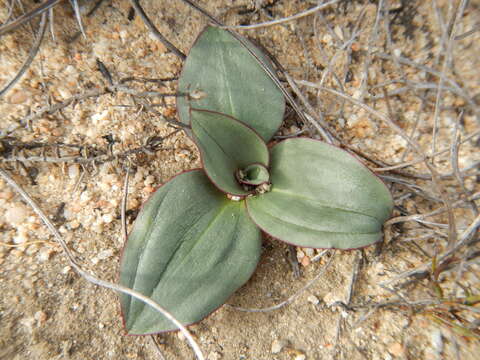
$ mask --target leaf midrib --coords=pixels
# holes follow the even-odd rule
[[[295,198],[304,199],[312,202],[317,204],[322,207],[327,208],[334,210],[338,210],[343,211],[354,214],[359,215],[365,216],[373,219],[378,222],[380,221],[374,216],[360,212],[357,210],[352,209],[348,208],[344,208],[336,207],[322,203],[316,200],[298,194],[292,193],[288,191],[282,190],[279,189],[274,187],[271,191],[273,193],[277,192],[280,193],[288,195]]]
[[[177,268],[182,266],[185,262],[189,254],[193,251],[196,246],[201,240],[203,236],[213,225],[217,221],[221,214],[225,211],[229,204],[230,203],[224,200],[224,204],[218,209],[217,215],[213,216],[208,225],[204,228],[191,248],[188,253],[184,255],[184,261],[180,262],[177,266]],[[155,291],[169,265],[173,260],[178,252],[179,249],[182,245],[184,243],[185,235],[188,231],[184,231],[179,241],[178,240],[179,245],[176,247],[163,270],[159,276],[160,281],[158,281],[156,286],[152,288],[148,296],[151,297]],[[200,215],[191,227],[197,224],[202,218],[205,214]],[[138,319],[143,312],[145,308],[145,303],[140,311],[137,317]],[[137,265],[136,272],[139,270]],[[238,224],[238,218],[237,221]],[[134,326],[134,324],[131,325]]]
[[[293,222],[284,219],[270,213],[266,211],[262,210],[262,212],[275,219],[281,222],[293,225],[294,226],[306,229],[317,232],[318,233],[333,234],[352,235],[369,235],[378,233],[380,231],[368,232],[345,232],[333,231],[319,230],[306,226],[302,224],[297,224]],[[253,223],[257,224],[255,221]],[[252,216],[252,220],[253,222],[253,218]],[[250,215],[250,210],[249,213]]]

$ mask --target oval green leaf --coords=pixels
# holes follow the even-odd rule
[[[265,141],[270,140],[282,123],[285,104],[283,94],[259,63],[258,59],[271,69],[269,59],[256,47],[245,38],[245,42],[257,58],[252,55],[245,46],[236,39],[226,30],[215,27],[208,26],[200,35],[191,49],[184,66],[178,85],[178,91],[182,94],[196,94],[192,96],[178,96],[177,101],[177,107],[180,120],[188,125],[190,121],[188,112],[191,107],[219,112],[229,115],[248,125],[260,134]]]
[[[237,170],[243,169],[252,164],[257,163],[267,167],[269,160],[268,148],[260,136],[250,128],[233,118],[220,113],[202,110],[191,109],[191,126],[194,140],[199,148],[205,171],[213,183],[222,191],[229,194],[237,196],[246,196],[252,192],[244,189],[239,183],[236,177]]]
[[[272,187],[269,193],[247,198],[247,209],[253,221],[263,230],[277,239],[302,247],[351,249],[369,245],[381,239],[383,222],[389,218],[393,205],[393,200],[389,191],[382,181],[350,154],[338,148],[312,139],[301,138],[286,140],[273,147],[271,151],[270,176]]]
[[[162,306],[183,324],[188,325],[199,321],[223,304],[229,296],[249,279],[258,262],[261,249],[261,235],[259,230],[251,221],[246,213],[244,202],[231,202],[213,186],[201,169],[181,174],[158,189],[144,205],[136,220],[123,253],[120,271],[120,283],[150,297]],[[176,327],[160,314],[144,303],[127,295],[122,294],[120,298],[125,327],[129,334],[140,335],[176,330]]]

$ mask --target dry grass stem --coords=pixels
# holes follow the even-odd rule
[[[257,24],[251,25],[227,26],[223,26],[224,28],[233,29],[249,30],[283,24],[292,21],[311,15],[330,6],[336,4],[341,0],[332,0],[326,3],[318,5],[310,9],[288,17]]]

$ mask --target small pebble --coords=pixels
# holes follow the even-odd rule
[[[41,326],[45,323],[48,318],[47,314],[43,311],[38,311],[34,314],[34,318],[37,322],[37,325],[40,326]]]
[[[302,258],[301,262],[302,266],[306,267],[307,266],[311,263],[309,262],[311,262],[309,257],[307,256],[306,256]]]
[[[32,332],[33,330],[33,326],[35,322],[35,319],[32,317],[26,317],[21,319],[20,319],[19,323],[27,329],[27,331]]]
[[[13,198],[15,194],[11,191],[7,189],[1,192],[0,193],[0,199],[2,199],[7,200],[7,201],[12,199]]]
[[[302,260],[305,256],[305,254],[301,249],[297,248],[297,254],[296,252],[297,259],[300,263]]]
[[[73,164],[69,166],[68,170],[68,174],[70,178],[71,179],[75,179],[79,176],[80,170],[79,165],[77,164]]]
[[[17,204],[7,209],[5,213],[5,218],[6,222],[12,225],[17,225],[23,223],[26,219],[28,215],[28,211],[27,210],[23,205]]]
[[[402,55],[402,51],[399,49],[395,49],[394,48],[393,53],[395,56],[396,57],[400,57]]]
[[[311,257],[315,256],[314,255],[314,249],[312,248],[304,248],[303,250],[306,256]]]
[[[222,358],[222,354],[218,352],[213,351],[215,352],[210,352],[207,358],[207,360],[220,360]]]
[[[443,347],[444,347],[442,335],[441,331],[438,329],[434,329],[431,334],[431,343],[434,350],[437,354],[437,355],[441,355],[443,351]]]
[[[113,250],[111,249],[106,249],[108,250],[103,250],[98,253],[97,258],[100,260],[104,260],[112,256],[113,254]]]
[[[109,110],[105,110],[99,113],[95,113],[97,114],[92,115],[91,120],[92,120],[94,124],[96,124],[98,123],[106,120],[109,114]]]
[[[78,228],[80,225],[79,221],[75,219],[71,221],[67,224],[69,228],[73,230]]]
[[[323,42],[328,45],[330,45],[331,44],[333,39],[331,35],[327,33],[322,37],[322,42]]]
[[[45,262],[49,260],[54,252],[54,250],[49,248],[45,248],[40,251],[37,257],[38,261],[41,262]]]
[[[102,217],[103,222],[109,224],[107,223],[111,223],[113,221],[113,217],[112,214],[104,214]]]
[[[28,98],[28,96],[25,92],[19,91],[10,96],[10,103],[15,104],[20,104],[26,102]]]
[[[302,354],[298,354],[300,355],[296,355],[294,359],[295,360],[304,360],[306,359],[306,355]]]
[[[28,234],[23,231],[19,231],[15,237],[13,237],[13,243],[17,244],[21,244],[27,242],[28,238]]]
[[[287,345],[287,342],[283,340],[279,340],[277,339],[273,341],[271,347],[271,353],[273,354],[277,354],[281,352],[283,348]]]
[[[307,297],[307,301],[313,304],[313,305],[317,305],[319,304],[319,300],[316,296],[312,295],[310,295]]]
[[[155,177],[151,175],[149,175],[145,178],[144,183],[146,186],[155,183]]]
[[[338,25],[337,24],[334,28],[334,32],[340,39],[341,40],[343,41],[344,37],[342,28]]]
[[[404,350],[402,344],[401,344],[397,342],[390,344],[388,347],[388,352],[394,356],[396,357],[400,357],[403,356],[404,352]]]
[[[323,300],[328,307],[329,305],[329,307],[336,302],[342,300],[340,296],[331,292],[329,293],[327,293],[323,298]]]

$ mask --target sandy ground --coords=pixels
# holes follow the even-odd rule
[[[138,15],[132,17],[129,0],[105,1],[93,17],[84,17],[86,37],[71,38],[79,31],[68,4],[55,7],[53,35],[48,30],[37,58],[18,84],[0,100],[1,164],[53,219],[84,269],[115,282],[124,241],[121,234],[120,207],[125,169],[130,164],[132,171],[127,208],[128,222],[132,222],[143,201],[161,184],[180,171],[199,167],[199,154],[191,140],[177,132],[161,118],[175,116],[175,99],[145,99],[122,91],[104,94],[105,80],[97,69],[96,58],[106,65],[116,81],[127,77],[164,79],[178,76],[183,63],[150,35]],[[402,272],[416,268],[447,249],[448,218],[444,212],[423,222],[408,221],[386,228],[386,243],[380,253],[373,246],[361,251],[323,252],[296,248],[302,276],[294,276],[287,245],[265,238],[261,262],[254,276],[227,303],[246,308],[263,308],[280,303],[321,275],[290,304],[278,310],[260,313],[244,312],[225,306],[190,329],[208,360],[229,359],[476,359],[480,350],[478,335],[478,308],[454,313],[450,305],[411,306],[407,302],[437,299],[429,278],[389,290],[379,286]],[[383,172],[396,200],[395,216],[426,213],[442,207],[440,188],[452,202],[478,193],[478,134],[458,147],[458,163],[464,183],[463,189],[455,175],[450,148],[456,131],[464,139],[478,131],[480,48],[479,31],[450,42],[449,24],[458,36],[479,25],[480,2],[471,0],[460,19],[452,23],[460,1],[391,1],[379,2],[390,9],[388,23],[374,1],[342,1],[330,9],[283,25],[243,31],[271,52],[293,78],[336,89],[390,117],[427,152],[432,148],[432,129],[437,118],[436,150],[448,150],[435,158],[435,167],[443,176],[437,189],[430,180]],[[6,183],[0,180],[0,359],[159,359],[151,337],[124,337],[116,293],[88,283],[73,271],[60,248],[36,215]],[[306,111],[322,116],[344,145],[392,165],[419,157],[391,127],[367,110],[332,94],[304,85],[299,87],[309,104]],[[314,1],[276,1],[218,0],[201,3],[226,24],[251,24],[289,16],[313,6]],[[208,20],[179,1],[142,1],[143,6],[162,33],[185,53]],[[28,26],[0,38],[0,87],[8,81],[24,61],[32,43],[32,29]],[[476,258],[441,274],[438,282],[449,299],[480,293],[480,268]],[[155,337],[166,359],[194,359],[190,349],[181,335],[173,333]],[[304,136],[320,137],[309,124],[301,124],[293,112],[287,110],[282,136],[305,130]],[[174,93],[176,81],[160,83],[128,82],[128,86],[138,92],[146,90]],[[458,234],[462,234],[475,218],[471,208],[464,206],[453,210]],[[41,109],[96,91],[98,96],[84,97],[48,115]],[[152,136],[166,137],[155,151],[144,151]],[[426,166],[419,164],[402,170],[417,174],[428,174]],[[0,21],[7,19],[9,0],[0,0]],[[134,148],[142,151],[104,161],[111,154],[122,154]],[[369,305],[389,301],[397,304],[382,308]],[[87,1],[81,9],[85,14],[93,5]],[[474,244],[467,249],[472,255],[480,249]],[[336,301],[349,302],[351,308],[335,305]],[[358,274],[350,297],[352,274]],[[156,112],[144,106],[156,103]],[[438,97],[438,84],[445,85]],[[20,119],[40,112],[26,121]],[[386,89],[390,101],[383,100]]]

